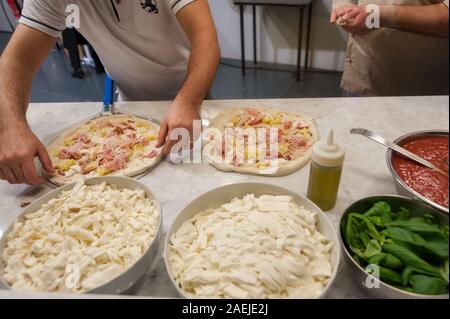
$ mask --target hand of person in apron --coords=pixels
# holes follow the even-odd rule
[[[371,10],[367,10],[367,7],[362,5],[344,5],[344,6],[334,9],[331,14],[331,23],[335,23],[341,26],[346,31],[354,35],[364,35],[371,32],[376,29],[369,26],[369,19],[371,14],[375,14]]]

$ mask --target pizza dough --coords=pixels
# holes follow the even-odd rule
[[[127,115],[114,115],[94,119],[67,131],[48,146],[48,151],[55,169],[56,173],[52,175],[44,171],[43,175],[53,183],[60,186],[76,181],[83,177],[108,176],[125,176],[132,177],[140,174],[150,169],[159,163],[163,155],[162,148],[156,149],[157,137],[160,127],[154,122],[133,116]]]
[[[215,118],[211,121],[210,128],[221,130],[224,134],[227,128],[252,128],[267,129],[272,128],[278,130],[278,141],[271,141],[271,137],[266,137],[267,146],[266,151],[270,150],[270,144],[278,143],[278,153],[263,161],[259,159],[258,151],[252,150],[247,145],[244,149],[244,162],[235,163],[235,157],[243,155],[238,153],[235,146],[233,148],[234,155],[233,162],[229,163],[224,163],[224,154],[217,154],[219,149],[226,152],[229,151],[223,141],[219,141],[211,138],[206,141],[203,151],[203,158],[213,166],[220,170],[229,172],[233,171],[238,173],[247,174],[273,176],[283,176],[291,174],[300,169],[309,162],[313,145],[318,139],[318,132],[313,119],[303,116],[288,112],[271,109],[231,108],[223,111]],[[244,123],[238,121],[239,117],[247,117],[250,116],[250,123],[244,121]],[[224,140],[235,139],[235,136],[229,136],[222,134]],[[226,144],[228,145],[236,143],[234,140]],[[221,147],[217,144],[222,142]]]

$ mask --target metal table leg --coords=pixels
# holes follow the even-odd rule
[[[303,6],[299,6],[299,21],[298,40],[298,47],[297,66],[297,82],[301,81],[300,80],[301,74],[301,58],[302,42],[303,24],[303,20],[304,10]]]
[[[306,48],[305,63],[304,68],[307,69],[308,69],[309,65],[310,37],[311,33],[312,17],[313,3],[311,2],[312,3],[308,5],[308,19],[306,39]]]
[[[298,38],[297,68],[296,77],[297,81],[300,81],[301,75],[301,64],[302,56],[304,13],[305,5],[299,5],[299,15]],[[240,22],[241,44],[241,60],[242,74],[245,75],[246,73],[246,63],[245,40],[245,36],[244,15],[245,3],[241,3],[238,1],[234,1],[235,5],[239,5],[240,13]],[[311,3],[308,6],[308,18],[307,27],[306,44],[305,64],[304,66],[306,70],[309,66],[309,57],[311,33],[312,19],[312,12],[313,8]],[[258,5],[264,5],[260,3],[249,3],[252,5],[253,21],[253,61],[255,65],[258,63],[257,49],[256,7]]]
[[[241,56],[242,70],[242,74],[245,75],[246,74],[245,55],[245,43],[244,16],[244,5],[242,4],[240,4],[240,17],[241,37]]]
[[[257,63],[257,38],[256,21],[256,5],[253,5],[253,39],[254,57],[254,65],[258,64]]]

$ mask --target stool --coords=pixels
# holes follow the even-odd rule
[[[245,51],[244,15],[244,10],[246,5],[251,5],[253,8],[253,34],[254,56],[254,64],[257,64],[256,20],[256,6],[274,6],[295,7],[299,9],[298,49],[297,56],[297,72],[296,76],[297,82],[300,81],[301,69],[301,56],[303,29],[303,23],[304,9],[308,8],[308,16],[306,40],[306,52],[304,65],[305,69],[308,69],[311,26],[312,16],[312,0],[235,0],[232,2],[240,8],[241,53],[242,73],[244,75],[246,74]]]

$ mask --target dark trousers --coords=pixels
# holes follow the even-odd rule
[[[63,33],[63,43],[64,47],[68,50],[71,66],[75,70],[81,69],[81,62],[78,47],[78,45],[87,45],[90,51],[95,64],[96,70],[99,74],[104,72],[104,67],[94,49],[90,43],[74,28],[67,28]]]

